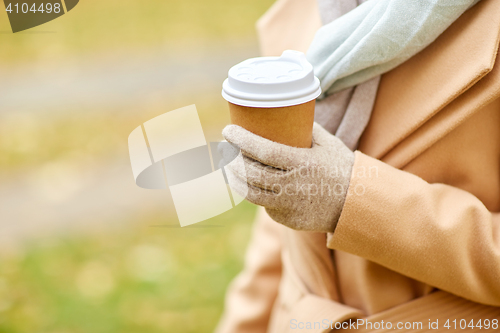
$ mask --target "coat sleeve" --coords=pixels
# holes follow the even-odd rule
[[[328,235],[327,247],[348,252],[379,264],[407,276],[472,301],[500,307],[500,214],[490,212],[478,198],[468,192],[443,184],[430,184],[418,177],[407,172],[399,170],[356,151],[354,167],[345,204],[335,231]]]
[[[228,289],[226,296],[224,313],[215,331],[217,333],[260,333],[267,332],[271,311],[277,296],[282,267],[281,260],[281,249],[280,230],[282,226],[272,220],[262,207],[259,212],[255,223],[251,240],[247,250],[244,269],[234,280]]]

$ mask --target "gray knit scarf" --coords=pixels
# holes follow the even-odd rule
[[[360,138],[369,121],[374,104],[380,79],[380,75],[354,87],[349,88],[331,95],[316,103],[315,120],[317,122],[330,132],[338,137],[352,150],[356,149]],[[327,24],[350,11],[367,0],[317,0],[323,25]]]

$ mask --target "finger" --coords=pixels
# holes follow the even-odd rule
[[[271,191],[264,190],[260,188],[253,186],[249,184],[237,174],[233,173],[230,169],[227,169],[226,173],[228,180],[229,185],[233,191],[250,202],[260,206],[269,207],[275,209],[281,208],[280,197]]]
[[[269,140],[252,133],[242,127],[235,125],[229,125],[224,128],[222,133],[226,140],[236,145],[242,150],[243,154],[252,158],[266,165],[285,170],[298,166],[300,164],[301,158],[307,150],[306,148],[297,148],[288,146],[278,143]]]
[[[235,174],[246,181],[249,185],[260,188],[267,191],[278,192],[287,181],[288,176],[292,173],[274,168],[263,164],[248,157],[241,155],[227,165],[225,169],[232,171]]]
[[[319,124],[315,122],[313,126],[313,149],[318,149],[318,147],[326,146],[330,147],[335,146],[345,146],[343,142],[338,138],[334,135],[329,132],[320,125]]]
[[[240,151],[238,147],[226,141],[225,141],[218,143],[217,150],[218,156],[220,160],[219,159],[218,167],[221,168],[229,163],[235,159],[238,155]]]
[[[313,146],[315,145],[319,145],[321,146],[327,143],[334,135],[329,132],[320,125],[318,123],[314,122],[313,127]]]

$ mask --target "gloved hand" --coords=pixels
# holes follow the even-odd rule
[[[323,232],[333,232],[338,221],[346,197],[354,161],[354,153],[347,148],[340,140],[315,123],[313,129],[313,140],[312,149],[296,148],[277,143],[258,136],[236,125],[228,125],[223,131],[223,135],[228,142],[240,148],[243,158],[233,160],[225,168],[230,187],[252,203],[266,207],[268,214],[276,221],[296,230]],[[221,148],[223,156],[231,156],[235,153],[226,145]]]

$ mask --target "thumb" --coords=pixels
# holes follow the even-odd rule
[[[327,147],[332,148],[330,147],[335,147],[338,149],[344,149],[350,150],[339,138],[329,132],[320,125],[318,123],[314,123],[313,128],[313,148]]]
[[[313,146],[316,145],[323,146],[328,144],[334,137],[334,135],[329,132],[320,125],[318,123],[314,122],[313,127]]]

